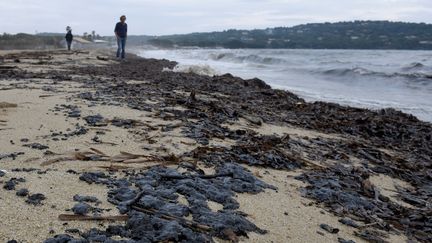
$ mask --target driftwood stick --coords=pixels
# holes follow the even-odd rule
[[[101,151],[95,148],[91,148],[89,149],[97,153],[98,154],[102,155],[103,156],[108,157],[108,155]]]
[[[107,216],[88,216],[82,215],[66,214],[62,214],[57,218],[62,221],[127,221],[129,217],[128,215]]]

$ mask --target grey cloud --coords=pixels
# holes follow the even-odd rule
[[[76,33],[94,30],[101,34],[108,35],[112,33],[113,26],[120,15],[127,14],[131,34],[165,34],[220,30],[232,28],[252,29],[279,26],[290,26],[303,23],[313,22],[374,19],[372,20],[384,20],[420,22],[432,23],[432,0],[307,0],[208,0],[124,0],[120,1],[116,0],[46,0],[42,1],[28,0],[16,0],[12,1],[0,0],[2,12],[0,16],[0,32],[16,33],[21,32],[33,33],[37,31],[42,32],[63,32],[66,25],[71,25]]]

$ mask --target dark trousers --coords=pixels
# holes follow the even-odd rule
[[[118,37],[117,40],[118,47],[117,54],[117,59],[118,57],[119,59],[120,55],[123,60],[125,57],[125,51],[126,41],[126,37]]]
[[[71,50],[71,47],[72,41],[67,41],[67,44],[68,50]]]

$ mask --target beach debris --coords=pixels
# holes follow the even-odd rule
[[[87,123],[89,125],[95,127],[101,127],[106,126],[109,124],[111,124],[115,126],[120,127],[127,129],[140,125],[145,125],[145,124],[137,120],[131,119],[124,119],[116,117],[111,120],[105,118],[99,114],[97,115],[88,116],[84,117],[84,119]]]
[[[338,243],[355,243],[355,241],[351,240],[346,240],[342,238],[338,238]]]
[[[320,228],[321,228],[326,231],[332,234],[336,234],[340,231],[339,230],[338,228],[335,228],[327,224],[320,224]]]
[[[101,203],[101,202],[97,197],[91,196],[81,196],[77,194],[73,196],[73,200],[77,202],[84,202],[97,203]]]
[[[67,117],[76,118],[77,118],[81,117],[81,112],[80,108],[76,105],[69,105],[63,104],[59,105],[57,104],[52,111],[57,112],[63,111]]]
[[[285,137],[271,136],[261,136],[257,137],[253,137],[243,142],[241,142],[229,148],[223,147],[199,147],[187,154],[186,155],[210,165],[215,165],[222,164],[226,162],[244,163],[253,166],[260,166],[269,167],[277,169],[284,169],[291,170],[303,167],[306,160],[296,155],[292,154],[284,149],[286,143],[289,143],[289,138]],[[318,165],[314,163],[315,167],[322,167]]]
[[[19,190],[16,192],[16,195],[20,197],[24,197],[28,196],[29,192],[29,190],[24,188]]]
[[[26,154],[23,152],[13,152],[15,153],[4,154],[0,154],[0,160],[8,158],[12,158],[14,161],[18,156]]]
[[[46,198],[45,195],[44,195],[40,193],[36,193],[36,194],[29,195],[26,201],[26,203],[31,204],[37,206],[37,205],[41,205],[43,200],[47,199]]]
[[[15,69],[18,67],[14,66],[10,66],[2,65],[0,67],[0,71],[7,70]]]
[[[78,160],[83,161],[102,161],[127,164],[153,163],[157,163],[166,165],[179,163],[180,159],[176,155],[171,154],[164,156],[149,155],[139,154],[134,154],[122,151],[118,155],[110,156],[103,152],[99,150],[91,147],[89,151],[81,151],[71,152],[60,157],[55,158],[47,160],[41,163],[41,166],[47,166],[56,163],[64,161]]]
[[[110,59],[108,57],[102,56],[97,56],[96,58],[99,60],[103,61],[107,61]]]
[[[359,228],[360,227],[358,223],[357,223],[351,219],[349,218],[346,217],[339,219],[339,222],[345,225],[350,226],[355,228]]]
[[[73,243],[74,238],[71,236],[64,234],[60,234],[62,235],[57,235],[53,237],[55,238],[48,239],[43,242],[45,243],[57,243],[70,242],[72,241]],[[80,242],[79,240],[78,242]]]
[[[6,182],[5,183],[3,187],[6,190],[10,191],[15,190],[15,187],[20,183],[26,182],[27,181],[23,178],[12,178]]]
[[[121,219],[126,220],[126,225],[110,225],[106,231],[91,231],[81,235],[85,239],[96,237],[107,239],[116,235],[124,238],[145,241],[180,241],[180,239],[190,242],[212,242],[211,238],[215,237],[235,241],[240,236],[246,236],[248,232],[253,231],[262,234],[266,232],[247,220],[243,213],[236,211],[240,205],[234,199],[234,192],[243,193],[258,193],[268,188],[275,189],[275,188],[255,178],[253,174],[236,164],[226,164],[216,168],[215,175],[205,175],[199,170],[193,170],[181,173],[176,170],[160,166],[152,167],[147,171],[131,173],[129,178],[115,179],[102,172],[87,172],[82,174],[80,179],[86,182],[104,184],[111,188],[108,194],[108,201],[116,205],[122,213],[128,213]],[[99,220],[89,216],[73,215],[60,215],[60,220]],[[225,208],[217,212],[212,211],[207,204],[209,200],[222,204]],[[179,194],[185,196],[188,202],[188,206],[178,202]],[[193,215],[193,220],[187,219],[189,215]],[[116,229],[114,235],[112,229]]]
[[[255,125],[260,126],[263,124],[263,120],[261,118],[257,117],[250,116],[244,115],[242,115],[242,118],[246,119],[249,122]]]
[[[127,129],[140,125],[142,125],[142,122],[135,120],[131,119],[127,119],[115,118],[111,120],[110,119],[111,124],[115,126],[120,127]]]
[[[385,240],[382,238],[387,238],[389,237],[381,232],[374,230],[368,229],[366,230],[358,231],[354,232],[355,235],[369,242],[384,243],[388,243],[390,242]]]
[[[5,102],[0,102],[0,109],[11,108],[15,108],[19,106],[16,104]]]
[[[76,204],[72,209],[73,212],[78,215],[87,215],[90,211],[92,208],[91,206],[86,203],[79,202],[81,203]]]
[[[74,96],[88,101],[89,106],[102,105],[125,106],[140,111],[151,112],[153,118],[176,122],[183,135],[193,139],[200,147],[181,156],[144,155],[140,156],[124,154],[114,156],[92,150],[53,158],[49,164],[66,160],[107,161],[106,168],[110,173],[88,172],[81,174],[80,179],[88,183],[100,183],[110,188],[109,200],[128,214],[125,225],[111,225],[105,231],[93,230],[80,234],[85,241],[105,241],[114,236],[145,241],[174,241],[210,242],[212,236],[234,241],[239,237],[252,231],[258,231],[237,208],[235,197],[231,196],[234,192],[257,193],[265,188],[256,185],[257,175],[252,174],[254,181],[240,170],[218,171],[212,175],[206,175],[195,166],[188,166],[185,172],[147,164],[137,169],[126,169],[121,176],[111,174],[112,170],[123,170],[130,163],[145,163],[175,164],[184,170],[180,163],[188,156],[192,157],[191,165],[202,160],[207,166],[222,168],[243,163],[254,166],[288,170],[302,168],[306,170],[299,179],[309,184],[302,191],[303,195],[314,200],[327,210],[342,218],[339,222],[356,228],[358,236],[367,240],[384,241],[388,231],[402,232],[412,241],[429,242],[432,222],[430,213],[432,144],[432,126],[428,123],[393,109],[369,110],[322,102],[309,103],[288,91],[274,90],[259,79],[244,80],[229,74],[210,77],[189,73],[161,72],[165,68],[173,68],[177,63],[165,60],[143,59],[131,59],[121,65],[80,66],[72,67],[67,71],[49,70],[45,72],[30,72],[16,68],[0,70],[0,78],[12,80],[54,79],[56,83],[72,80],[91,90]],[[53,132],[52,139],[64,139],[85,134],[91,129],[99,129],[103,126],[112,125],[129,129],[141,125],[145,132],[159,130],[163,132],[173,131],[174,127],[145,125],[136,120],[116,118],[111,120],[96,116],[88,119],[86,126],[77,124],[75,131]],[[228,125],[243,125],[245,119],[249,128],[258,129],[260,125],[268,124],[321,133],[317,137],[272,135],[262,136],[249,129],[232,129]],[[384,196],[380,188],[369,180],[370,175],[384,175],[401,180],[409,184],[409,188],[396,188],[394,197],[410,206],[401,205],[391,197]],[[33,58],[40,59],[42,65],[53,58],[43,53],[31,52],[23,56],[10,56],[11,60]],[[188,213],[193,216],[192,223],[208,227],[208,231],[190,227],[183,221]],[[208,212],[208,201],[222,201],[223,209],[216,212]],[[79,110],[72,107],[62,110],[67,117],[80,118]],[[62,235],[48,242],[71,241],[72,236]],[[229,141],[233,146],[209,146],[215,141]],[[188,200],[188,205],[182,205],[176,197],[179,193]],[[0,89],[29,88],[15,84]],[[147,135],[149,143],[157,142],[158,137]],[[130,80],[151,80],[151,82],[130,82]],[[45,90],[59,92],[46,85]],[[16,158],[16,155],[2,158]],[[69,169],[69,173],[79,174]],[[72,217],[92,217],[74,215]]]
[[[423,234],[423,232],[432,232],[432,228],[431,213],[427,205],[417,205],[417,207],[406,207],[396,203],[383,196],[369,180],[370,172],[366,168],[345,166],[338,164],[327,169],[318,171],[309,171],[295,178],[311,184],[302,189],[302,194],[306,197],[313,199],[338,216],[354,218],[358,221],[362,222],[366,225],[360,226],[346,219],[340,220],[345,224],[362,229],[356,235],[368,240],[385,242],[382,238],[386,236],[383,232],[391,231],[391,230],[404,232],[410,238],[425,242],[431,239],[431,235]],[[370,229],[375,228],[380,231]]]
[[[74,130],[70,129],[69,129],[65,132],[52,132],[49,136],[45,136],[45,138],[49,138],[50,137],[54,140],[67,140],[72,137],[84,135],[88,133],[89,129],[77,123],[75,126]]]
[[[185,226],[186,227],[199,231],[204,231],[209,232],[212,230],[210,226],[200,224],[197,222],[179,217],[178,217],[171,215],[158,213],[156,210],[147,209],[138,207],[139,206],[131,206],[132,209],[146,214],[156,215],[161,218],[167,220],[174,220],[180,222],[180,224]]]
[[[129,218],[129,216],[127,215],[105,216],[99,215],[81,215],[71,214],[73,215],[67,214],[62,214],[57,218],[62,221],[127,221]]]
[[[44,150],[49,149],[49,147],[45,145],[43,145],[39,143],[33,143],[29,144],[26,144],[22,146],[27,147],[38,150]]]
[[[17,183],[16,184],[15,180],[10,179],[12,180],[7,181],[3,187],[6,190],[10,190],[8,191],[14,190]]]
[[[100,127],[107,126],[107,119],[106,119],[102,116],[99,114],[97,115],[95,115],[87,116],[83,118],[87,123],[88,125],[96,127]]]
[[[108,177],[109,179],[109,176],[102,172],[85,172],[84,174],[83,172],[79,178],[79,179],[86,182],[86,183],[91,184],[95,183],[98,184],[108,184],[109,182]]]

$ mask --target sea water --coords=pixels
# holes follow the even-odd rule
[[[387,108],[391,107],[416,116],[420,119],[432,122],[432,51],[359,50],[312,50],[272,49],[242,49],[238,50],[218,49],[191,49],[157,50],[141,50],[139,55],[149,58],[164,58],[179,62],[178,71],[186,70],[211,75],[229,73],[247,79],[256,77],[263,80],[274,88],[285,89],[294,93],[308,101],[324,101],[338,103],[344,105],[374,109]]]

